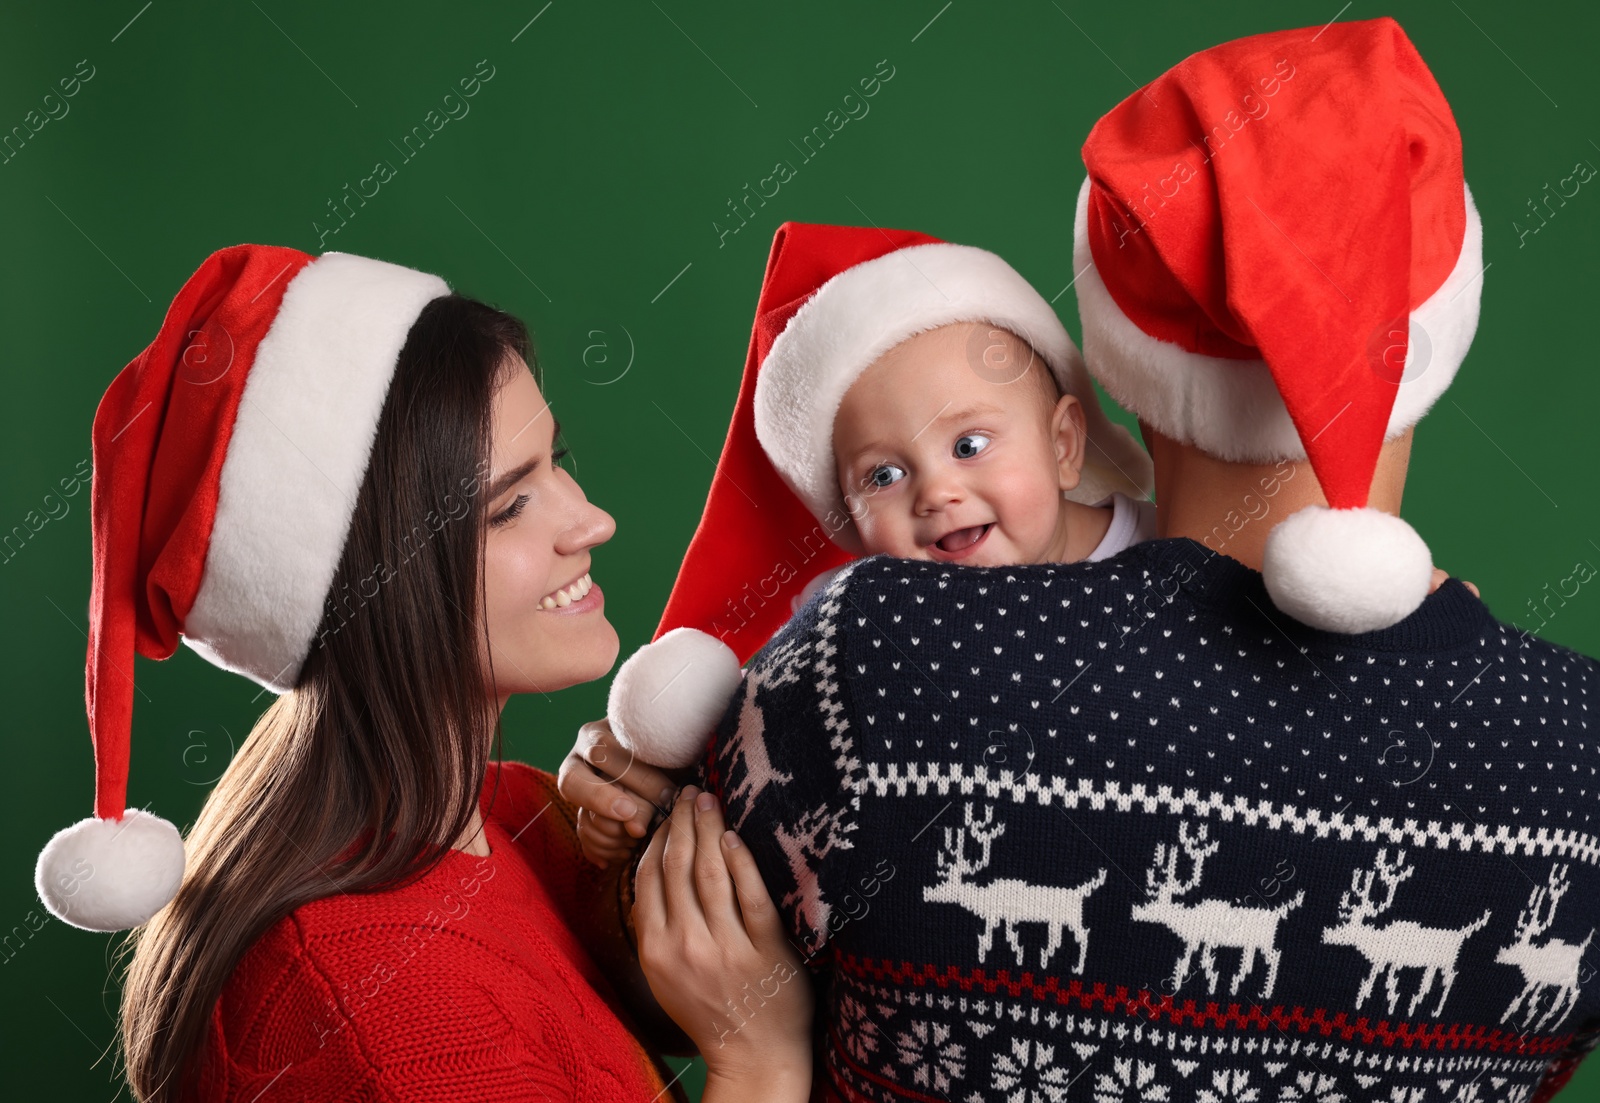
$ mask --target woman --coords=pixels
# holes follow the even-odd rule
[[[746,985],[781,964],[798,971],[753,864],[710,800],[686,788],[642,861],[634,917],[649,990],[626,940],[626,877],[598,872],[579,859],[571,813],[548,774],[497,759],[500,711],[512,693],[553,690],[605,675],[619,648],[589,562],[614,525],[559,464],[558,429],[533,372],[526,330],[515,318],[454,294],[437,278],[364,258],[242,245],[211,256],[177,296],[155,341],[113,381],[95,417],[94,586],[88,678],[97,770],[96,816],[60,833],[40,856],[38,888],[57,916],[93,930],[135,927],[121,1015],[128,1078],[140,1100],[652,1100],[669,1088],[645,1041],[686,1047],[660,1013],[673,1015],[708,1062],[707,1099],[806,1098],[810,996],[802,980],[771,991],[759,1015],[729,1019]],[[165,820],[124,808],[134,652],[166,658],[181,637],[207,658],[281,692],[242,745],[183,843]]]

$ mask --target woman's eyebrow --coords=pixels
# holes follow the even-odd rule
[[[534,458],[523,463],[498,477],[491,485],[488,493],[487,500],[492,501],[498,498],[508,489],[537,468],[543,460],[539,458]]]
[[[535,457],[504,473],[492,482],[486,500],[494,501],[513,485],[538,468],[543,459]],[[560,422],[552,414],[552,444],[560,439],[561,429]]]

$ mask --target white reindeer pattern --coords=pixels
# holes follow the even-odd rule
[[[1380,974],[1385,978],[1388,1012],[1394,1014],[1399,1003],[1400,971],[1409,968],[1422,968],[1423,976],[1406,1012],[1414,1015],[1437,977],[1442,982],[1441,993],[1432,1013],[1439,1016],[1456,978],[1458,960],[1466,938],[1489,923],[1490,911],[1461,928],[1432,928],[1407,920],[1392,920],[1380,926],[1373,920],[1392,906],[1398,886],[1412,875],[1415,867],[1405,864],[1405,850],[1399,850],[1391,862],[1385,849],[1380,849],[1373,870],[1353,870],[1351,888],[1342,895],[1339,907],[1340,923],[1322,930],[1323,943],[1355,947],[1372,965],[1356,996],[1357,1009],[1370,997]],[[1370,897],[1375,878],[1384,884],[1385,897],[1375,904]]]
[[[1512,943],[1499,949],[1494,957],[1497,963],[1517,966],[1523,974],[1525,985],[1508,1007],[1502,1021],[1509,1023],[1521,1012],[1521,1028],[1530,1031],[1557,1024],[1578,1000],[1580,962],[1595,932],[1593,927],[1582,943],[1575,944],[1553,939],[1535,945],[1533,940],[1549,930],[1560,902],[1570,886],[1567,877],[1568,866],[1564,864],[1552,867],[1547,886],[1535,888],[1525,909],[1519,916]],[[1538,1005],[1546,990],[1554,990],[1550,1005],[1541,1016]]]
[[[1006,824],[993,821],[993,806],[986,805],[983,821],[976,821],[970,801],[964,808],[965,825],[961,828],[943,828],[945,844],[937,859],[940,881],[923,889],[923,900],[957,904],[979,917],[986,924],[979,938],[978,959],[981,964],[993,943],[996,927],[1004,922],[1006,936],[1020,967],[1026,958],[1017,926],[1028,922],[1041,923],[1047,926],[1047,941],[1040,958],[1041,967],[1047,966],[1052,955],[1063,944],[1064,930],[1071,929],[1078,943],[1079,954],[1073,972],[1084,970],[1089,933],[1083,918],[1084,898],[1106,882],[1107,872],[1103,867],[1093,877],[1074,887],[1035,885],[1016,878],[1004,878],[977,885],[969,878],[989,867],[992,841],[1003,833]],[[981,848],[981,857],[974,861],[965,853],[968,834]]]
[[[734,764],[743,759],[744,775],[725,795],[724,804],[737,806],[742,800],[743,809],[737,822],[732,825],[736,831],[741,829],[762,792],[771,784],[784,784],[792,780],[792,774],[773,769],[766,745],[764,716],[757,699],[760,690],[798,681],[798,664],[791,655],[779,648],[765,675],[758,671],[746,673],[738,725],[729,747],[729,777]]]
[[[856,826],[845,821],[849,810],[841,808],[832,810],[825,803],[804,813],[794,826],[775,825],[774,835],[789,864],[796,888],[782,897],[781,906],[786,909],[794,906],[795,912],[813,934],[814,944],[811,949],[819,947],[826,939],[831,906],[823,896],[820,883],[812,863],[837,849],[852,849],[852,843],[845,835]]]
[[[1253,968],[1258,954],[1268,967],[1261,998],[1269,998],[1275,986],[1282,954],[1276,946],[1278,926],[1287,913],[1303,903],[1304,891],[1271,908],[1232,904],[1219,898],[1186,903],[1176,899],[1198,887],[1205,860],[1220,848],[1220,842],[1207,842],[1207,825],[1202,824],[1191,834],[1187,823],[1180,823],[1178,844],[1158,843],[1152,867],[1147,872],[1148,902],[1133,905],[1131,919],[1165,925],[1185,943],[1173,973],[1174,992],[1182,986],[1195,952],[1199,952],[1209,991],[1215,993],[1220,974],[1216,967],[1216,951],[1222,947],[1241,951],[1240,965],[1228,989],[1235,995]],[[1191,858],[1191,874],[1182,880],[1176,875],[1181,852]]]

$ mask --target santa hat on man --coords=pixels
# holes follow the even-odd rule
[[[846,562],[862,550],[833,463],[833,423],[845,393],[866,368],[897,344],[919,333],[952,323],[979,322],[1012,332],[1029,344],[1062,389],[1083,403],[1089,446],[1080,484],[1068,496],[1091,505],[1118,491],[1142,498],[1152,482],[1149,459],[1124,429],[1105,418],[1078,350],[1051,307],[1024,278],[995,254],[910,231],[789,223],[778,227],[768,259],[740,392],[706,505],[652,644],[630,657],[613,680],[608,715],[621,739],[650,762],[676,767],[694,761],[739,681],[739,666],[792,614],[792,600],[817,574]]]
[[[164,660],[182,639],[207,659],[281,693],[293,688],[311,646],[343,547],[398,354],[425,304],[450,292],[438,277],[375,260],[332,252],[317,258],[287,248],[239,245],[212,254],[177,294],[154,341],[115,377],[97,409],[93,427],[92,550],[86,701],[96,769],[95,815],[57,833],[38,856],[35,885],[48,910],[69,924],[102,932],[138,926],[166,905],[182,883],[184,846],[175,825],[146,811],[125,809],[136,654]]]
[[[1277,607],[1304,623],[1349,634],[1385,628],[1415,611],[1429,591],[1432,557],[1419,535],[1402,519],[1365,507],[1381,444],[1413,426],[1449,384],[1469,347],[1480,314],[1482,226],[1463,177],[1460,136],[1449,104],[1399,24],[1383,19],[1247,37],[1195,54],[1121,103],[1095,125],[1082,150],[1089,174],[1077,202],[1075,267],[1086,358],[1107,392],[1160,433],[1225,460],[1255,463],[1308,459],[1331,508],[1309,507],[1275,525],[1266,544],[1263,574]]]

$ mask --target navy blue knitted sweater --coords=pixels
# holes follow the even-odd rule
[[[1594,1043],[1600,1016],[1594,937],[1600,918],[1600,731],[1589,727],[1600,689],[1595,661],[1500,625],[1460,583],[1448,582],[1401,625],[1359,637],[1309,630],[1273,609],[1258,574],[1189,540],[1152,540],[1098,564],[968,569],[880,557],[862,561],[832,581],[756,656],[707,756],[706,783],[721,796],[821,981],[819,1065],[828,1093],[851,1100],[1413,1102],[1547,1099]]]

